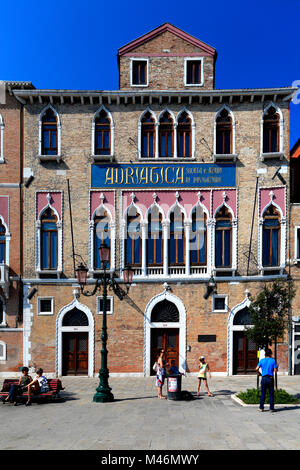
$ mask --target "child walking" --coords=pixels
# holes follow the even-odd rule
[[[197,392],[197,396],[199,396],[201,384],[201,380],[203,380],[205,385],[205,387],[208,393],[208,396],[213,397],[213,394],[210,392],[207,381],[207,373],[208,371],[211,379],[211,372],[210,374],[209,364],[205,362],[205,357],[203,356],[202,355],[199,359],[199,366],[198,381]]]

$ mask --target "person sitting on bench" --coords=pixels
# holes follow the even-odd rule
[[[44,393],[49,391],[49,387],[47,379],[43,374],[43,370],[44,369],[40,368],[36,370],[36,372],[37,376],[27,385],[28,393],[28,400],[25,405],[30,407],[31,403],[31,396],[32,392],[36,394],[40,393]]]
[[[18,395],[22,395],[23,392],[27,385],[31,382],[32,382],[32,377],[28,375],[29,370],[28,367],[23,367],[22,370],[22,375],[19,380],[19,382],[20,383],[11,385],[8,395],[6,399],[2,398],[3,404],[4,404],[9,401],[11,402],[9,403],[14,403],[14,406],[17,406],[17,402],[16,400]]]

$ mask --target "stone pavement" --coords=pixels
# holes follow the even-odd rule
[[[261,450],[279,449],[283,450],[300,449],[299,431],[300,427],[300,406],[277,406],[277,412],[272,414],[267,411],[259,414],[256,407],[243,407],[232,400],[231,395],[240,391],[256,387],[256,376],[235,376],[233,377],[211,377],[210,387],[215,396],[210,399],[203,388],[199,399],[191,401],[173,401],[156,399],[155,378],[123,378],[110,377],[109,382],[115,397],[115,403],[97,404],[92,402],[93,395],[99,382],[97,378],[63,377],[62,382],[65,389],[61,394],[67,399],[63,402],[44,404],[34,404],[30,407],[5,405],[0,404],[0,429],[2,450],[43,450],[141,450]],[[300,394],[300,376],[278,376],[278,388],[282,388],[294,395]],[[182,389],[196,393],[197,377],[183,377]]]

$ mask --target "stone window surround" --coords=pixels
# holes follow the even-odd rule
[[[234,114],[230,108],[225,104],[223,104],[216,113],[214,117],[214,128],[213,132],[214,138],[214,152],[213,157],[215,162],[216,161],[222,159],[233,160],[235,161],[237,157],[236,152],[236,124]],[[216,153],[217,145],[217,140],[216,136],[217,130],[217,119],[220,114],[224,109],[227,111],[231,118],[232,122],[232,153],[230,154],[218,154]]]
[[[204,57],[185,57],[184,60],[184,86],[189,87],[202,87],[204,84]],[[201,63],[201,81],[199,84],[187,83],[187,62],[190,61],[200,61]]]
[[[54,315],[54,297],[52,296],[42,296],[37,298],[37,314],[43,316],[50,315]],[[42,312],[41,309],[41,300],[51,300],[51,311],[49,312]]]
[[[267,158],[278,158],[282,160],[284,153],[284,121],[283,114],[280,108],[272,100],[265,108],[261,116],[260,125],[260,158],[263,162]],[[263,133],[264,119],[264,115],[266,114],[270,107],[274,107],[274,108],[279,115],[280,119],[279,120],[279,152],[271,153],[263,153]]]
[[[271,273],[275,270],[280,270],[280,274],[283,274],[283,269],[285,268],[286,260],[286,217],[283,216],[282,210],[280,206],[274,202],[272,194],[272,190],[270,188],[270,200],[261,211],[261,216],[259,216],[258,225],[258,268],[261,274],[264,275],[269,272]],[[280,215],[280,265],[272,267],[264,267],[262,255],[263,251],[263,232],[264,214],[270,205],[274,205],[274,206],[278,211]]]
[[[0,328],[2,327],[6,327],[6,304],[4,299],[0,294],[0,299],[2,302],[3,307],[2,322],[0,322]]]
[[[130,59],[130,87],[148,87],[149,85],[149,60],[148,58],[132,57]],[[147,63],[147,71],[146,76],[147,74],[147,79],[146,84],[133,84],[133,79],[132,81],[133,75],[133,62],[136,61],[143,61]]]
[[[113,306],[114,300],[114,296],[107,296],[107,300],[108,298],[110,301],[110,306],[111,306],[110,310],[107,310],[105,314],[112,315],[114,311],[114,304]],[[103,296],[97,296],[96,299],[96,310],[97,314],[101,315],[103,314],[103,310],[100,310],[100,300],[103,299]]]
[[[2,346],[3,350],[2,356],[1,354],[0,356],[0,361],[6,361],[7,359],[7,352],[6,343],[2,341],[0,341],[0,345]]]
[[[159,114],[157,119],[155,112],[148,106],[145,110],[141,115],[138,124],[138,156],[139,160],[148,161],[158,160],[161,161],[166,160],[168,161],[176,159],[177,160],[181,160],[187,162],[195,159],[195,122],[192,113],[185,107],[177,113],[177,118],[167,105]],[[174,140],[174,155],[171,157],[159,157],[159,124],[161,116],[167,111],[171,116],[173,120],[173,124],[174,134],[173,138]],[[183,112],[187,113],[191,120],[191,130],[192,134],[191,138],[192,146],[192,152],[191,157],[177,157],[177,132],[178,120],[180,116]],[[153,116],[155,123],[155,154],[153,158],[143,157],[141,156],[142,150],[142,120],[144,116],[148,112]]]
[[[38,153],[38,157],[42,159],[56,159],[61,157],[61,121],[58,113],[53,106],[50,103],[44,107],[40,113],[39,118],[39,134]],[[56,116],[57,120],[57,155],[43,155],[42,152],[42,141],[43,137],[42,132],[42,120],[43,116],[45,113],[49,108],[53,111]]]
[[[36,268],[35,270],[38,276],[41,274],[56,274],[59,278],[62,271],[62,246],[63,242],[62,231],[62,219],[57,211],[51,204],[51,191],[45,190],[40,190],[36,192],[35,198],[37,201],[37,193],[43,192],[48,193],[47,196],[48,203],[41,209],[38,215],[35,223],[36,243]],[[49,207],[55,214],[57,218],[57,236],[58,234],[57,243],[57,270],[45,270],[41,269],[41,217],[45,210],[47,210]],[[63,207],[63,191],[55,190],[55,192],[60,192],[62,200],[61,201],[61,207]]]
[[[300,225],[296,225],[294,228],[294,263],[296,264],[300,262],[300,248],[298,251],[298,232],[300,229]]]
[[[91,157],[96,160],[112,159],[114,156],[114,123],[112,115],[108,109],[103,105],[102,104],[95,113],[92,122],[91,143]],[[109,155],[101,155],[95,154],[95,121],[101,111],[105,111],[105,112],[108,116],[110,120],[110,144],[111,154]]]
[[[212,312],[221,313],[229,312],[228,311],[228,295],[226,294],[213,294],[212,299]],[[225,300],[225,309],[216,309],[215,306],[215,298],[224,298]]]

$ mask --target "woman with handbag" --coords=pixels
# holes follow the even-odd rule
[[[157,364],[156,371],[156,385],[158,392],[158,398],[162,399],[163,398],[167,398],[162,395],[162,388],[164,384],[165,376],[165,366],[166,362],[165,357],[165,352],[163,349],[160,351],[160,355],[156,363]]]

